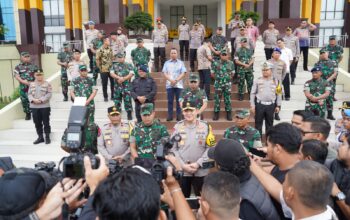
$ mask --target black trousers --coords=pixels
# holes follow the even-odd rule
[[[303,54],[303,66],[304,70],[306,70],[308,65],[308,58],[309,48],[308,46],[306,47],[300,47],[300,50]]]
[[[289,75],[291,74],[287,73],[282,83],[283,85],[285,98],[290,98],[290,80]]]
[[[190,64],[191,72],[194,72],[195,70],[195,65],[194,63],[196,59],[197,61],[197,49],[190,49]]]
[[[115,83],[113,78],[110,76],[109,72],[102,72],[104,73],[100,73],[102,83],[102,87],[103,93],[104,98],[108,98],[107,88],[108,84],[108,80],[109,78],[111,89],[110,87],[111,91],[111,99],[114,95],[114,83]]]
[[[262,136],[262,127],[264,119],[265,121],[265,132],[266,132],[273,126],[274,114],[276,105],[274,104],[268,105],[264,105],[256,102],[255,111],[255,127],[260,133]]]
[[[90,71],[93,71],[93,55],[94,55],[91,50],[92,49],[87,49],[87,51],[89,59],[89,63]]]
[[[182,61],[184,61],[186,57],[187,61],[189,57],[189,40],[181,40],[179,41],[180,51],[180,57]]]
[[[142,120],[140,112],[141,106],[142,104],[138,101],[135,100],[135,113],[137,120],[137,122],[141,122]],[[154,102],[147,102],[147,101],[144,103],[152,103],[154,106],[155,108],[155,106]]]
[[[43,135],[43,131],[46,133],[51,133],[50,120],[50,116],[51,108],[49,107],[45,108],[31,108],[33,119],[33,121],[35,125],[36,131],[39,136]]]
[[[273,51],[273,48],[264,48],[266,59],[267,60],[271,59]]]
[[[199,74],[200,82],[200,88],[203,89],[204,89],[208,99],[209,99],[210,95],[211,76],[210,69],[205,69],[201,70],[198,70]]]
[[[234,56],[236,48],[235,47],[235,42],[236,38],[231,38],[231,59],[234,60]]]
[[[290,65],[290,70],[291,80],[294,81],[296,77],[296,71],[298,63],[298,60],[297,62],[295,56],[293,60],[293,61]]]
[[[191,193],[191,187],[193,187],[195,195],[200,197],[200,193],[202,188],[204,177],[192,177],[184,176],[181,178],[180,185],[182,190],[185,197],[188,198],[190,197]]]
[[[158,72],[162,71],[163,66],[165,62],[166,57],[165,48],[166,47],[155,47],[154,50],[154,64],[156,72]],[[159,60],[161,64],[161,67],[159,67]]]

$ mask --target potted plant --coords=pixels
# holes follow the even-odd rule
[[[150,14],[145,12],[137,12],[132,15],[127,17],[124,22],[124,25],[127,29],[132,30],[135,35],[140,35],[145,34],[146,31],[150,31],[153,29],[152,24],[152,18]]]

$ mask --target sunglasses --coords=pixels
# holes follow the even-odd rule
[[[197,81],[190,81],[190,83],[197,83]]]

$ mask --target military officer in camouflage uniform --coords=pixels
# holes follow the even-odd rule
[[[25,120],[30,120],[31,118],[31,114],[28,97],[27,93],[29,88],[29,84],[34,81],[34,74],[38,69],[38,67],[30,62],[30,54],[27,52],[22,52],[21,55],[21,62],[14,69],[14,75],[15,79],[19,82],[19,91],[24,113],[26,114]]]
[[[190,197],[191,193],[191,188],[193,187],[195,195],[199,197],[202,186],[204,177],[209,173],[209,168],[203,167],[203,163],[208,160],[207,154],[208,148],[215,145],[215,137],[212,132],[211,126],[207,122],[197,119],[198,110],[197,105],[194,101],[183,102],[182,108],[184,120],[178,122],[174,127],[172,136],[177,135],[181,135],[181,141],[176,145],[178,146],[172,148],[172,151],[181,165],[185,175],[181,179],[180,184],[185,197]]]
[[[105,34],[104,30],[99,30],[99,32],[97,36],[97,38],[93,39],[90,46],[91,51],[93,54],[93,68],[94,69],[90,70],[93,74],[93,77],[96,82],[96,80],[100,71],[96,64],[96,56],[97,50],[101,48],[103,44],[103,40],[105,36]]]
[[[134,73],[134,67],[129,63],[125,62],[125,54],[123,53],[119,53],[115,56],[117,57],[117,62],[113,62],[112,66],[110,70],[110,74],[115,80],[114,97],[114,101],[115,105],[117,108],[121,108],[121,104],[124,99],[124,108],[127,113],[128,120],[132,120],[132,99],[130,91],[131,91],[131,86],[130,79],[133,77]]]
[[[334,61],[328,58],[328,53],[325,49],[321,49],[320,52],[320,60],[314,65],[320,67],[322,72],[322,78],[328,81],[331,87],[331,91],[329,96],[328,96],[326,100],[327,114],[327,119],[334,120],[336,120],[335,119],[332,113],[333,113],[333,106],[335,91],[336,83],[335,85],[335,80],[337,76],[337,65],[336,61]]]
[[[200,117],[203,118],[202,112],[203,113],[207,107],[208,100],[205,91],[199,88],[199,78],[197,74],[193,73],[191,73],[189,77],[189,87],[184,89],[181,94],[179,99],[180,105],[181,107],[183,104],[183,102],[193,102],[196,104],[197,112],[198,116],[202,116]]]
[[[142,38],[137,38],[137,47],[131,51],[131,55],[132,61],[134,65],[137,69],[142,65],[144,65],[148,66],[151,56],[151,51],[144,47],[144,43]],[[135,76],[137,79],[138,75],[139,74],[135,73],[136,74]]]
[[[237,66],[238,65],[237,69],[238,85],[238,90],[239,100],[242,101],[244,93],[245,81],[247,81],[247,89],[249,94],[250,94],[253,83],[254,78],[253,71],[253,62],[254,64],[253,50],[248,48],[247,39],[248,38],[242,38],[241,41],[241,47],[237,49],[234,59]]]
[[[150,168],[155,160],[155,154],[157,146],[161,143],[161,139],[169,136],[167,129],[158,119],[155,119],[155,115],[154,106],[152,103],[146,103],[141,106],[141,112],[142,122],[136,124],[131,133],[130,138],[131,157],[135,162],[135,164],[140,165],[148,169]]]
[[[317,66],[316,66],[311,70],[312,74],[312,79],[307,81],[304,85],[304,93],[307,99],[306,101],[305,110],[308,111],[313,112],[314,114],[323,118],[325,117],[326,105],[326,100],[329,95],[330,95],[331,87],[328,81],[322,78],[322,71],[321,67]]]
[[[216,34],[211,37],[211,45],[209,45],[210,48],[213,53],[213,59],[216,60],[220,60],[220,53],[223,49],[227,49],[227,42],[226,38],[222,35],[222,31],[223,31],[222,27],[218,27],[216,31]]]
[[[225,109],[227,116],[227,121],[232,121],[231,93],[232,83],[232,78],[235,73],[235,68],[233,62],[229,60],[227,50],[222,50],[220,54],[221,59],[217,61],[214,61],[212,66],[212,70],[211,70],[215,80],[214,85],[215,92],[214,97],[214,113],[213,120],[219,120],[220,105],[222,96],[224,97]]]
[[[261,136],[258,130],[255,128],[249,125],[250,113],[249,109],[243,109],[241,110],[237,110],[235,116],[235,125],[229,128],[227,128],[224,134],[224,138],[232,139],[237,141],[239,142],[249,151],[250,148],[258,148],[262,147]]]
[[[273,49],[272,58],[267,61],[273,65],[272,72],[272,74],[273,78],[277,80],[279,85],[281,86],[283,81],[287,74],[287,67],[286,63],[282,60],[280,58],[282,52],[281,49],[276,47],[276,48]],[[280,112],[276,112],[274,115],[275,120],[280,120],[279,113]]]
[[[130,122],[126,122],[122,121],[121,116],[121,112],[119,108],[119,110],[114,106],[107,108],[108,117],[110,121],[102,126],[99,133],[98,140],[98,152],[105,157],[106,161],[111,160],[115,160],[121,165],[125,167],[131,165],[130,154],[129,137],[133,126]]]
[[[58,59],[57,64],[61,66],[61,82],[62,92],[64,96],[63,102],[64,101],[68,101],[68,86],[69,86],[67,73],[68,63],[72,60],[73,54],[70,50],[69,48],[69,44],[66,42],[64,43],[63,44],[63,51],[59,53],[58,52],[57,59]]]
[[[73,100],[77,97],[85,97],[87,98],[86,103],[87,108],[89,116],[88,115],[89,120],[89,124],[93,124],[94,122],[94,116],[95,110],[94,97],[96,96],[97,92],[97,88],[95,83],[93,79],[89,77],[88,78],[87,66],[82,64],[79,68],[80,72],[80,76],[71,81],[70,88],[71,91],[70,94]]]

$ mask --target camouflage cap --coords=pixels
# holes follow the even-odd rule
[[[152,114],[152,113],[154,110],[154,105],[151,103],[145,103],[147,104],[143,104],[141,107],[141,112],[140,110],[141,115],[148,115]]]
[[[346,109],[350,109],[350,101],[343,101],[342,106],[342,107],[338,108],[343,110]]]
[[[137,39],[137,43],[139,43],[143,42],[143,38],[139,37]]]
[[[329,40],[335,40],[336,39],[336,35],[331,35],[330,37],[329,35]]]
[[[137,68],[140,70],[144,72],[148,73],[148,66],[146,65],[141,65]]]
[[[115,55],[117,58],[124,58],[125,57],[125,53],[120,52]]]
[[[321,71],[321,67],[319,66],[314,66],[311,70],[311,72],[316,72]]]
[[[323,54],[324,53],[328,51],[324,48],[322,48],[319,52],[319,54]]]
[[[101,35],[106,35],[105,31],[103,30],[99,30],[99,33],[103,34]]]
[[[264,62],[262,65],[262,70],[271,69],[273,68],[273,65],[269,62]]]
[[[85,65],[80,65],[79,68],[80,71],[86,71],[87,70],[87,66]]]
[[[81,51],[77,49],[73,49],[73,53],[81,53]]]
[[[184,101],[182,105],[182,109],[183,111],[188,110],[195,110],[196,108],[196,103],[193,101]]]
[[[199,79],[199,76],[197,74],[193,73],[192,72],[189,76],[189,80],[190,82],[193,81],[197,81],[198,83]]]
[[[228,53],[226,49],[223,49],[220,51],[221,55],[227,55]]]
[[[63,45],[64,48],[68,48],[69,47],[69,43],[68,42],[64,42]]]
[[[240,42],[242,43],[246,43],[247,42],[247,38],[243,37],[245,38],[241,38]]]
[[[116,107],[117,106],[112,106],[108,108],[107,111],[110,116],[117,114],[119,115],[121,111],[121,110]]]
[[[21,52],[20,55],[24,57],[26,57],[30,56],[29,52],[28,52],[24,51],[26,52]]]
[[[236,113],[236,117],[240,118],[242,119],[250,116],[250,112],[249,109],[240,109],[242,110],[237,110]]]

